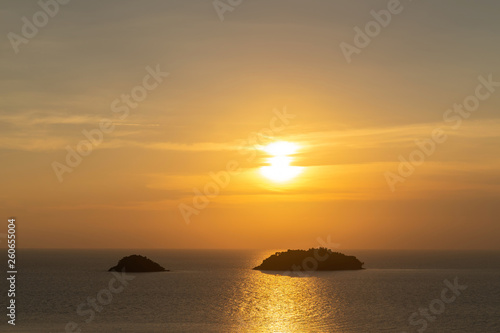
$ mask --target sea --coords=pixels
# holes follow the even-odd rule
[[[27,250],[18,252],[15,292],[15,326],[8,323],[8,284],[4,274],[0,299],[3,311],[0,332],[58,333],[63,332],[197,332],[315,332],[364,333],[368,332],[421,333],[439,332],[500,333],[500,251],[440,251],[346,250],[341,252],[355,256],[365,263],[365,270],[297,273],[263,272],[251,269],[278,250]],[[170,270],[170,272],[115,274],[106,271],[123,257],[132,254],[145,255]],[[314,267],[314,258],[307,264]]]

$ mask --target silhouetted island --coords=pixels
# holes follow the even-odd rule
[[[139,272],[160,272],[169,271],[157,263],[144,256],[138,255],[132,255],[130,256],[124,257],[119,261],[117,265],[109,269],[108,271],[112,271]]]
[[[254,270],[271,271],[322,271],[345,270],[361,270],[364,263],[360,261],[354,256],[348,256],[338,252],[334,252],[326,248],[312,248],[308,250],[289,250],[285,252],[277,252],[263,261],[262,264],[254,268]]]

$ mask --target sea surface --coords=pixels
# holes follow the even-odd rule
[[[366,269],[361,271],[315,272],[302,276],[289,276],[276,273],[265,273],[250,269],[276,251],[220,250],[20,250],[17,261],[18,271],[16,289],[16,326],[7,325],[7,284],[4,277],[0,296],[3,311],[0,332],[27,332],[31,333],[62,332],[233,332],[429,332],[466,332],[479,333],[500,332],[500,252],[482,251],[457,252],[427,251],[388,251],[346,250],[341,252],[354,255],[364,262]],[[123,257],[132,254],[145,255],[172,271],[160,273],[129,274],[126,281],[120,282],[107,270]],[[88,301],[96,301],[94,309]]]

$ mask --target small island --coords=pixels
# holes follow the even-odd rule
[[[325,271],[348,270],[362,270],[364,263],[359,260],[354,256],[348,256],[338,252],[333,252],[332,250],[325,248],[312,248],[308,250],[289,250],[285,252],[277,252],[263,261],[262,264],[254,268],[254,270],[269,271]]]
[[[108,271],[133,272],[162,272],[169,271],[157,263],[148,258],[144,256],[138,255],[132,255],[121,258],[116,266],[110,268]]]

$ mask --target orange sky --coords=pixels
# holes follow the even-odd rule
[[[403,11],[348,64],[339,46],[342,42],[353,43],[355,25],[362,27],[373,18],[369,11],[387,8],[387,2],[314,1],[307,5],[299,1],[246,1],[220,20],[210,1],[155,1],[140,5],[132,1],[69,3],[16,54],[8,38],[2,39],[0,74],[0,216],[18,218],[18,244],[30,248],[295,248],[316,246],[328,236],[342,248],[498,249],[500,205],[499,113],[500,99],[498,60],[500,26],[496,14],[500,6],[493,2],[470,3],[465,1],[417,2],[406,4]],[[273,141],[294,142],[299,149],[291,155],[292,166],[304,168],[296,178],[282,184],[263,177],[259,171],[271,157],[260,148]],[[10,2],[2,12],[1,31],[20,33],[23,16],[31,17],[39,8],[36,3]],[[401,161],[422,158],[410,175],[401,175]],[[228,172],[227,185],[213,187],[213,176],[230,168],[240,172]],[[217,192],[206,206],[196,190],[203,192],[206,185]],[[84,156],[67,158],[67,148]],[[434,131],[441,131],[442,142],[435,142]],[[84,140],[96,140],[90,152]],[[460,111],[453,105],[466,103]]]

